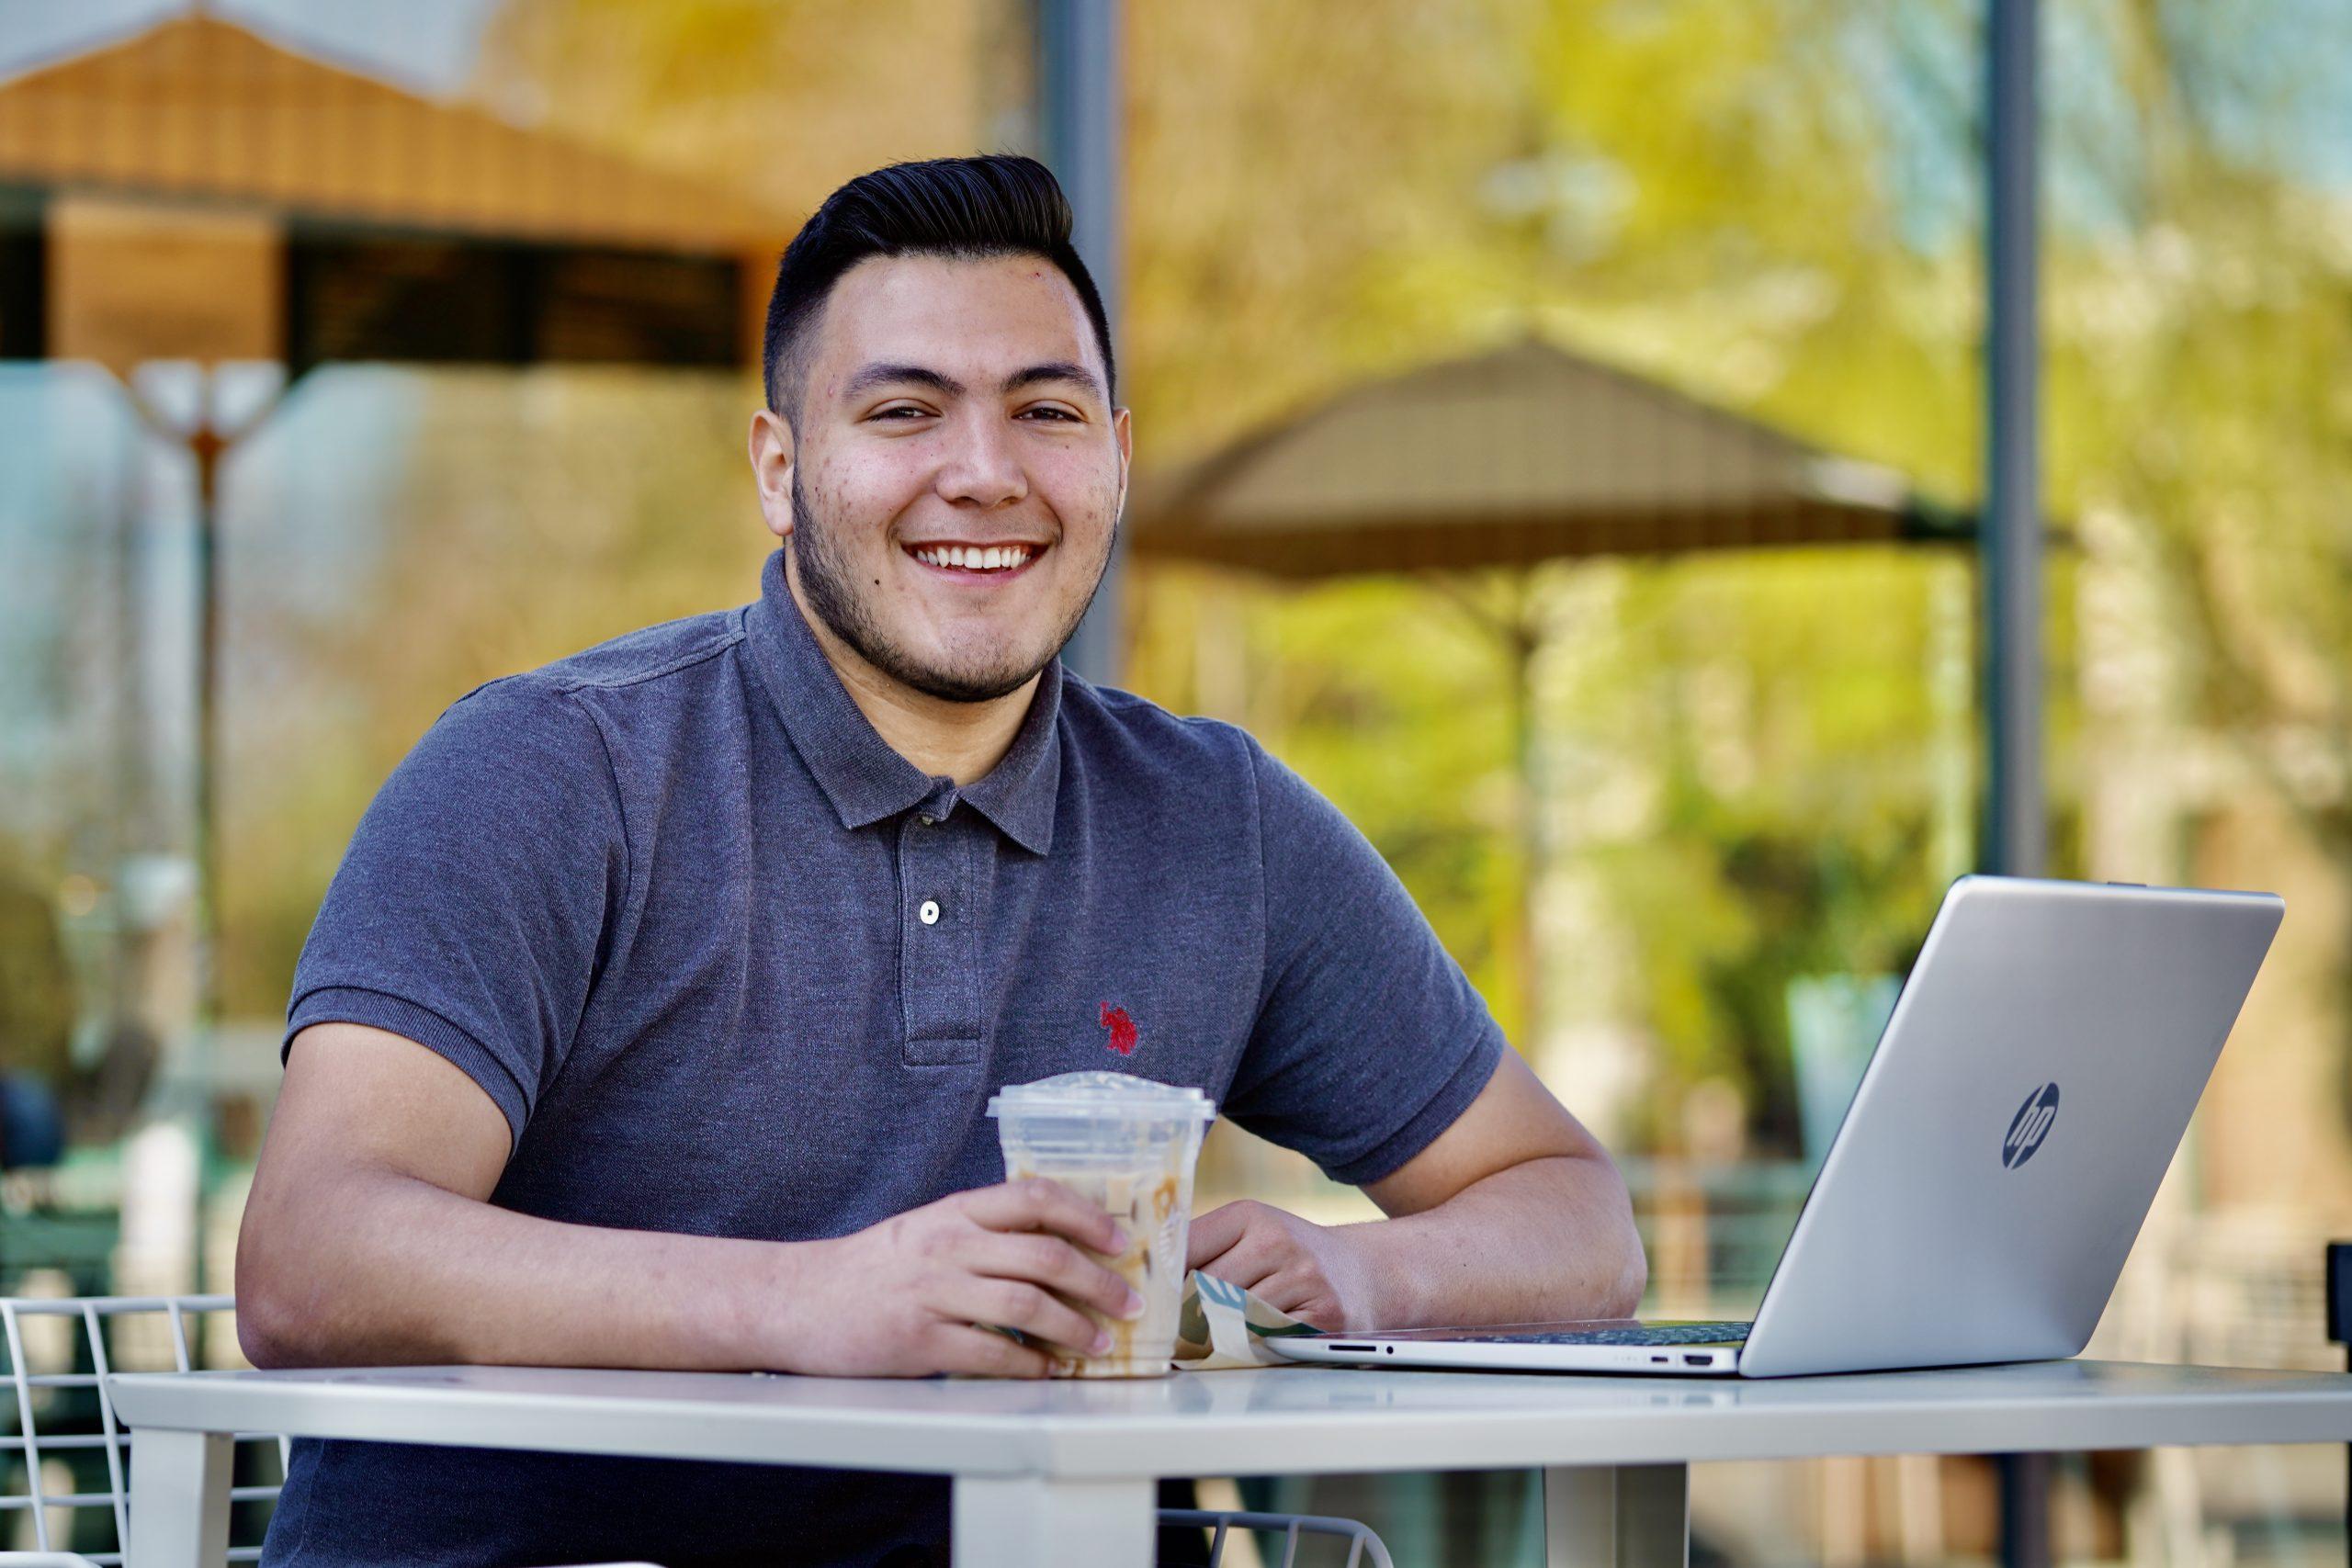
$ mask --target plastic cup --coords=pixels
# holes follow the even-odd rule
[[[1116,1072],[1076,1072],[1005,1089],[989,1101],[988,1113],[997,1119],[1008,1179],[1045,1177],[1060,1182],[1112,1214],[1128,1236],[1125,1251],[1103,1261],[1135,1289],[1146,1304],[1140,1317],[1124,1320],[1080,1308],[1113,1334],[1112,1348],[1102,1357],[1053,1353],[1052,1375],[1091,1378],[1156,1377],[1170,1371],[1178,1329],[1195,1158],[1216,1105],[1198,1089],[1171,1087]]]

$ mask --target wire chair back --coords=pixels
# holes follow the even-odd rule
[[[233,1313],[233,1296],[219,1295],[55,1298],[0,1297],[0,1335],[4,1333],[16,1430],[0,1437],[0,1443],[23,1468],[25,1489],[0,1495],[0,1526],[20,1541],[19,1516],[29,1510],[36,1551],[55,1562],[85,1562],[107,1568],[122,1563],[128,1540],[127,1435],[117,1418],[103,1382],[112,1371],[189,1371],[202,1363],[203,1331],[213,1315]],[[114,1550],[66,1556],[69,1547],[51,1537],[74,1532],[52,1529],[51,1512],[109,1510],[114,1527]],[[46,1463],[93,1450],[104,1451],[106,1490],[46,1491]],[[77,1414],[53,1391],[91,1390],[97,1430],[41,1431],[43,1421],[85,1428],[90,1423],[86,1406]],[[277,1484],[233,1486],[232,1504],[275,1500],[281,1488]],[[276,1444],[282,1479],[289,1451],[288,1439],[274,1434],[236,1434],[236,1442]],[[260,1547],[231,1547],[231,1562],[258,1561]],[[32,1559],[0,1551],[0,1562],[28,1563]],[[51,1319],[62,1319],[63,1336],[48,1331]]]
[[[1356,1520],[1340,1517],[1290,1514],[1268,1514],[1244,1511],[1162,1509],[1158,1516],[1160,1525],[1213,1530],[1208,1568],[1221,1568],[1228,1538],[1236,1529],[1281,1536],[1283,1548],[1279,1568],[1296,1568],[1300,1540],[1306,1535],[1335,1537],[1349,1543],[1346,1568],[1393,1568],[1389,1554],[1382,1540],[1368,1527]]]

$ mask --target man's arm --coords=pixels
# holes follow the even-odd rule
[[[1600,1319],[1631,1315],[1647,1276],[1624,1184],[1600,1145],[1514,1053],[1505,1052],[1487,1086],[1445,1132],[1395,1172],[1364,1187],[1390,1219],[1328,1228],[1254,1201],[1228,1204],[1194,1221],[1188,1248],[1192,1266],[1253,1291],[1271,1304],[1329,1331]]]
[[[356,1023],[319,1023],[295,1039],[238,1238],[237,1285],[240,1341],[257,1366],[486,1363],[923,1375],[952,1370],[1042,1377],[1046,1355],[971,1325],[1001,1324],[1084,1350],[1109,1338],[1067,1301],[1128,1316],[1142,1304],[1115,1275],[1079,1249],[1114,1254],[1122,1244],[1109,1217],[1052,1182],[1021,1182],[957,1194],[847,1237],[798,1244],[715,1238],[569,1224],[516,1213],[488,1202],[510,1154],[509,1123],[469,1076],[425,1045]]]

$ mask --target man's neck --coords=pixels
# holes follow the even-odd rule
[[[840,638],[821,618],[809,611],[796,581],[788,586],[803,619],[854,703],[887,744],[926,775],[950,777],[960,789],[987,775],[1009,751],[1030,706],[1041,677],[1034,677],[1005,696],[980,702],[949,702],[911,689],[879,670]]]

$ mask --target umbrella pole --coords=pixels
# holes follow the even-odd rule
[[[1541,817],[1543,795],[1532,692],[1532,665],[1543,640],[1532,568],[1510,574],[1510,604],[1499,613],[1447,573],[1423,573],[1423,581],[1498,642],[1504,658],[1509,741],[1513,775],[1511,823],[1514,886],[1503,943],[1512,1005],[1518,1014],[1506,1031],[1524,1055],[1532,1053],[1538,1029],[1543,998],[1536,936],[1537,908],[1547,857]]]
[[[217,1129],[211,1095],[212,1038],[220,1018],[219,813],[218,801],[221,752],[219,718],[221,639],[219,505],[220,469],[229,454],[265,423],[284,398],[282,387],[238,425],[224,428],[216,414],[217,369],[206,367],[195,423],[184,427],[157,410],[124,378],[133,405],[151,432],[185,448],[194,465],[196,480],[196,588],[198,627],[195,677],[195,756],[193,847],[197,889],[195,918],[196,1012],[190,1078],[198,1087],[198,1185],[195,1258],[199,1291],[203,1286],[205,1226],[216,1181]]]
[[[1513,758],[1517,780],[1518,877],[1517,942],[1514,961],[1518,1010],[1517,1044],[1532,1060],[1539,1032],[1544,991],[1539,959],[1539,904],[1548,860],[1543,818],[1544,803],[1543,775],[1537,740],[1532,679],[1534,660],[1541,644],[1532,570],[1517,574],[1515,614],[1504,627],[1510,692]]]
[[[198,1026],[200,1037],[208,1037],[218,1022],[220,1010],[219,953],[220,909],[218,795],[220,755],[219,728],[220,637],[218,490],[220,466],[229,445],[207,412],[182,438],[195,467],[197,484],[196,525],[198,638],[195,678],[196,700],[195,852],[198,895]]]

